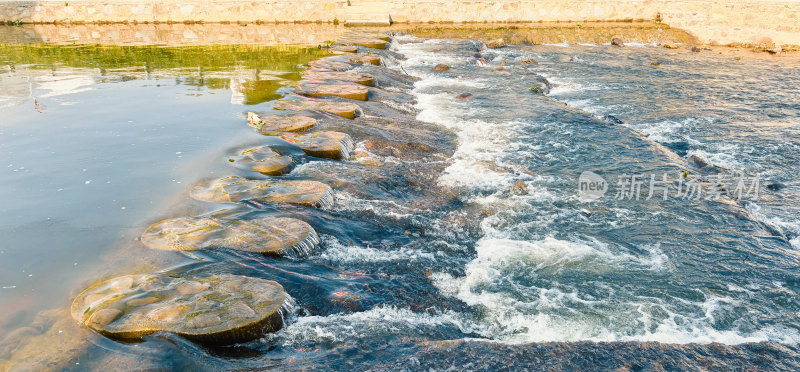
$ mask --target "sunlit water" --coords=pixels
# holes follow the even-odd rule
[[[351,133],[358,151],[371,153],[383,166],[306,159],[285,178],[314,179],[329,183],[335,190],[335,205],[323,210],[284,205],[248,206],[206,205],[188,200],[186,186],[208,175],[249,174],[224,166],[224,153],[243,144],[281,142],[252,134],[243,121],[244,110],[270,111],[269,102],[248,107],[233,82],[216,86],[189,84],[192,74],[163,78],[163,73],[130,80],[121,73],[62,67],[47,71],[6,68],[0,83],[22,92],[2,98],[2,165],[8,164],[1,194],[3,202],[0,305],[13,311],[0,316],[0,325],[7,333],[30,321],[38,310],[67,305],[83,284],[96,278],[135,272],[136,266],[161,267],[187,273],[228,272],[278,280],[298,304],[283,330],[256,341],[228,348],[206,348],[165,333],[147,336],[142,343],[121,343],[83,332],[83,351],[67,355],[70,365],[151,368],[375,367],[391,369],[389,362],[413,369],[426,361],[419,354],[428,341],[478,339],[514,344],[557,341],[585,348],[579,341],[654,341],[677,344],[717,342],[732,345],[764,341],[786,344],[797,355],[800,277],[798,248],[800,183],[792,179],[798,170],[798,61],[669,51],[654,47],[542,46],[481,50],[480,43],[416,39],[402,35],[384,58],[387,67],[358,67],[377,76],[379,87],[355,122],[319,115],[321,127]],[[154,255],[134,240],[141,230],[156,219],[225,208],[249,217],[279,215],[304,219],[318,230],[323,244],[308,258],[279,259],[232,252]],[[687,171],[708,179],[713,175],[762,174],[759,199],[686,200],[682,198],[626,200],[615,199],[617,176],[636,174],[679,176]],[[578,176],[586,170],[603,175],[611,190],[598,201],[584,202],[578,198]],[[599,345],[598,358],[618,359],[630,345],[616,343]],[[531,91],[537,72],[554,83],[546,96]],[[502,353],[502,346],[480,345],[465,360]],[[439,62],[452,66],[448,72],[431,71]],[[487,67],[476,62],[476,51],[488,61]],[[114,256],[147,262],[120,263]],[[450,367],[445,354],[436,368]],[[471,99],[456,99],[461,92],[474,94]],[[522,69],[522,61],[539,61]],[[692,155],[709,164],[702,168]],[[560,347],[542,343],[546,351]]]

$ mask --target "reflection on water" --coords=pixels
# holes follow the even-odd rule
[[[113,80],[122,81],[137,79],[151,80],[173,78],[176,84],[228,90],[231,94],[231,103],[252,105],[275,99],[280,96],[275,93],[279,88],[300,79],[300,62],[315,59],[326,55],[324,51],[313,47],[300,48],[289,46],[267,47],[248,45],[202,46],[123,46],[28,44],[0,44],[0,63],[4,88],[0,95],[0,106],[20,104],[31,98],[35,99],[77,93],[92,89],[94,84]]]
[[[237,45],[201,46],[138,46],[27,44],[0,44],[0,159],[3,184],[0,193],[3,210],[0,220],[0,309],[0,337],[31,321],[41,309],[62,307],[80,282],[120,265],[96,260],[112,247],[131,241],[137,232],[130,227],[142,224],[195,178],[205,175],[215,167],[196,168],[211,154],[222,154],[231,139],[252,135],[243,123],[242,105],[257,105],[281,97],[280,89],[300,79],[303,63],[327,55],[317,47]]]

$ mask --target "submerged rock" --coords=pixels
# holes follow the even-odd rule
[[[282,136],[283,139],[301,148],[304,152],[310,156],[337,160],[342,159],[347,159],[354,148],[354,144],[350,136],[345,133],[330,131],[317,132],[304,134],[298,134],[288,133]]]
[[[624,45],[624,43],[622,39],[617,37],[613,37],[611,41],[611,45],[621,47],[625,46]]]
[[[330,102],[314,100],[294,99],[277,100],[272,107],[278,110],[291,110],[296,111],[309,110],[313,110],[329,112],[350,119],[354,118],[359,110],[359,106],[355,104],[347,102]]]
[[[450,66],[443,64],[438,64],[432,69],[437,72],[441,72],[448,71],[450,68]]]
[[[335,80],[352,82],[367,86],[374,86],[374,76],[365,73],[349,72],[327,71],[312,71],[307,72],[306,78],[314,80]]]
[[[488,48],[496,49],[498,48],[502,48],[506,46],[504,39],[500,38],[501,39],[492,40],[487,42],[486,44]]]
[[[362,101],[366,101],[368,97],[369,89],[361,85],[351,84],[325,84],[317,83],[301,82],[298,87],[299,89],[298,94],[313,97],[319,97],[334,96]]]
[[[668,44],[664,44],[664,48],[671,49],[676,49],[680,48],[680,46],[674,43],[666,43]]]
[[[520,62],[524,65],[538,64],[538,62],[536,60],[532,59],[527,59],[529,60],[524,60]]]
[[[141,236],[142,243],[150,249],[190,251],[219,248],[225,248],[272,255],[305,255],[320,242],[315,230],[307,223],[298,219],[281,217],[271,217],[246,220],[210,217],[182,217],[163,220],[149,226]],[[143,299],[133,300],[142,303]]]
[[[332,204],[333,200],[331,188],[321,182],[305,180],[252,180],[236,176],[230,176],[221,178],[203,181],[194,186],[189,195],[196,200],[211,202],[236,202],[248,200],[253,201],[280,202],[291,203],[315,207],[326,207]]]
[[[316,119],[305,116],[280,116],[274,115],[262,117],[252,112],[247,113],[248,124],[262,134],[270,135],[282,132],[301,132],[312,128],[316,123]]]
[[[229,164],[238,168],[258,172],[270,176],[278,176],[289,172],[293,166],[293,159],[289,156],[282,155],[274,150],[269,146],[258,146],[260,147],[249,148],[238,152],[234,155],[228,158]]]
[[[249,341],[283,328],[283,313],[291,303],[291,299],[278,282],[257,278],[225,274],[216,275],[200,278],[186,278],[165,274],[138,274],[111,279],[91,286],[76,297],[71,306],[72,317],[84,325],[108,337],[123,339],[139,338],[160,331],[172,332],[197,342],[222,345]],[[113,284],[120,281],[132,282],[132,286],[118,290]]]
[[[470,93],[461,93],[463,94],[459,94],[456,98],[461,99],[468,99],[473,97],[474,96]]]

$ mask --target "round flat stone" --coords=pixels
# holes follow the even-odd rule
[[[273,255],[301,255],[313,249],[319,241],[316,231],[304,221],[285,217],[272,217],[243,220],[228,220],[200,216],[202,217],[182,217],[163,220],[148,227],[142,235],[141,240],[144,245],[152,249],[167,250],[182,250],[187,251],[207,249],[224,248]]]
[[[331,47],[330,50],[335,53],[356,53],[358,50],[357,46],[351,45],[342,45],[338,44]]]
[[[366,101],[368,97],[369,89],[361,85],[351,84],[333,84],[319,83],[301,82],[298,86],[298,94],[313,97],[322,97],[333,96],[362,101]]]
[[[330,131],[323,131],[304,134],[298,134],[288,133],[282,136],[283,139],[301,148],[304,152],[310,156],[336,160],[347,159],[354,148],[354,144],[350,136],[345,133]]]
[[[352,82],[367,86],[374,86],[374,77],[371,75],[363,73],[351,72],[327,71],[320,71],[312,70],[307,72],[306,77],[307,79],[316,80],[335,80]]]
[[[324,207],[332,204],[332,192],[329,186],[321,182],[305,180],[252,180],[236,176],[229,176],[221,178],[203,181],[193,187],[190,193],[191,197],[197,200],[211,202],[236,202],[246,200],[272,202],[282,202],[298,204],[315,207]]]
[[[270,176],[278,176],[287,173],[292,169],[293,163],[293,159],[289,156],[281,155],[269,146],[259,146],[238,151],[233,155],[228,158],[229,164],[241,169],[245,169],[261,173]]]
[[[381,49],[385,49],[387,44],[387,41],[382,40],[378,39],[373,39],[375,40],[356,40],[351,43],[357,46],[363,46],[368,48]]]
[[[295,99],[277,100],[272,107],[278,110],[291,110],[295,111],[310,110],[329,112],[349,119],[353,119],[359,110],[359,106],[353,103],[347,102],[330,102],[313,100]]]
[[[264,279],[224,274],[198,278],[185,278],[178,276],[162,274],[140,274],[126,276],[134,285],[124,290],[115,289],[109,284],[118,278],[92,285],[77,296],[71,307],[72,317],[88,327],[106,336],[123,339],[138,338],[160,331],[172,332],[196,341],[211,344],[229,344],[248,341],[261,337],[266,333],[276,331],[283,326],[282,308],[289,298],[282,286],[276,282]],[[86,304],[85,297],[98,297],[103,299]],[[179,289],[188,287],[194,290],[186,292]]]
[[[316,123],[316,119],[305,116],[282,116],[272,115],[262,117],[252,112],[248,112],[248,124],[262,134],[271,135],[282,132],[300,132],[308,130],[314,127]]]
[[[353,68],[353,65],[344,61],[338,60],[334,60],[335,57],[327,57],[319,60],[309,62],[309,66],[313,68],[320,69],[335,71],[344,71]]]
[[[378,56],[366,54],[354,54],[347,56],[351,62],[363,65],[371,65],[380,66],[380,57]]]

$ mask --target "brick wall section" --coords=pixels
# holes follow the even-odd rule
[[[391,18],[396,22],[526,22],[549,21],[603,21],[633,19],[654,19],[659,12],[664,22],[695,34],[701,41],[722,43],[737,42],[760,42],[771,40],[779,44],[800,44],[800,0],[767,1],[761,0],[543,0],[478,0],[456,1],[434,0],[388,0]],[[344,21],[347,0],[268,0],[246,1],[220,0],[158,0],[38,1],[28,0],[18,1],[0,0],[0,21],[79,23],[104,22],[257,22],[331,22],[335,19]]]

